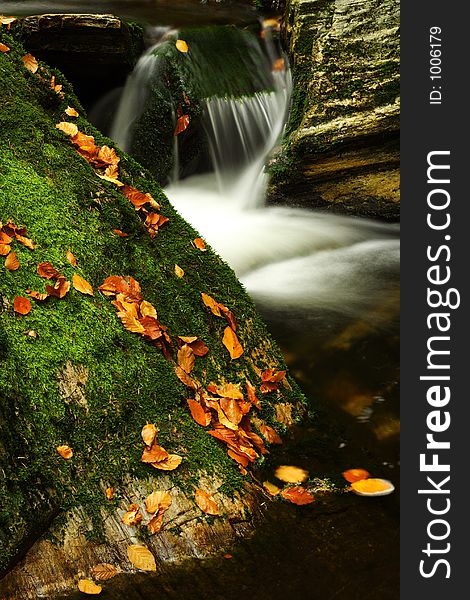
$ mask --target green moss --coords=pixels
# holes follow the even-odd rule
[[[36,537],[58,513],[83,505],[94,526],[86,535],[91,539],[100,539],[103,509],[114,510],[116,501],[107,503],[102,489],[111,484],[117,491],[130,475],[157,487],[159,474],[139,461],[143,446],[139,432],[146,422],[155,422],[160,429],[159,440],[164,447],[183,456],[183,464],[172,474],[177,485],[191,490],[201,471],[221,475],[226,493],[242,489],[245,482],[234,462],[228,458],[224,448],[192,420],[186,407],[187,391],[159,350],[123,328],[110,301],[96,289],[108,275],[131,275],[140,282],[144,297],[155,305],[160,319],[174,339],[176,335],[199,335],[211,349],[207,357],[197,359],[195,375],[206,384],[223,379],[237,383],[248,377],[255,383],[252,361],[260,369],[271,363],[283,367],[283,359],[231,269],[213,251],[199,252],[191,242],[198,234],[173,210],[159,186],[139,164],[120,151],[120,179],[150,193],[162,203],[162,213],[171,220],[154,240],[150,239],[136,211],[115,186],[99,179],[89,164],[76,153],[66,136],[54,126],[66,118],[64,110],[68,104],[79,109],[81,115],[76,121],[81,131],[94,135],[98,144],[113,144],[87,123],[82,110],[60,73],[55,74],[67,93],[63,101],[47,87],[51,72],[41,64],[41,79],[27,71],[20,60],[25,51],[3,30],[1,40],[13,49],[0,56],[1,101],[0,120],[0,221],[10,220],[27,227],[27,234],[38,245],[33,252],[14,241],[21,268],[9,273],[0,263],[0,463],[4,476],[0,483],[0,568],[4,568],[28,538]],[[45,281],[35,272],[38,262],[50,261],[70,280],[75,271],[88,280],[96,290],[93,298],[73,290],[63,299],[50,298],[34,305],[29,315],[15,316],[12,300],[30,290],[44,291]],[[237,332],[246,352],[241,359],[232,362],[221,341],[225,324],[206,310],[199,297],[204,290],[232,309],[240,325]],[[75,386],[75,392],[67,396],[59,384],[67,368],[86,370],[86,381]],[[292,389],[264,400],[267,422],[273,421],[271,402],[303,400],[293,381]],[[75,450],[73,459],[65,462],[54,449],[61,444],[68,444]],[[75,270],[65,259],[69,248],[80,265]],[[180,280],[173,272],[177,262],[187,273]],[[130,235],[121,239],[111,231],[117,227]],[[24,334],[34,330],[37,338]],[[251,359],[255,350],[261,358]]]

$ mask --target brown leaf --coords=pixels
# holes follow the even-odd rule
[[[206,412],[203,408],[197,401],[188,398],[187,402],[193,418],[199,425],[204,426],[208,426],[211,421],[211,416],[210,412]]]
[[[7,257],[5,261],[5,268],[10,271],[15,271],[19,269],[20,265],[16,252],[10,252]]]
[[[77,267],[78,264],[76,258],[70,250],[70,248],[67,252],[66,256],[67,260],[72,266]]]
[[[149,193],[144,193],[132,186],[124,185],[120,190],[126,197],[134,206],[136,210],[140,210],[145,204],[149,204],[153,208],[157,210],[161,208],[160,206]]]
[[[81,293],[93,296],[94,294],[93,288],[84,278],[79,275],[75,273],[72,279],[74,288]]]
[[[6,45],[0,42],[0,52],[5,53],[10,51],[10,48]]]
[[[145,500],[146,509],[149,514],[154,514],[158,511],[166,511],[172,503],[171,494],[167,491],[157,491],[151,493]]]
[[[61,275],[57,280],[54,286],[46,285],[46,291],[49,295],[54,296],[59,298],[63,298],[67,294],[70,289],[70,283]]]
[[[195,362],[195,357],[193,351],[189,345],[185,344],[178,350],[178,364],[185,372],[189,374],[193,370]]]
[[[146,571],[156,571],[156,566],[155,559],[151,552],[144,546],[140,545],[130,545],[127,549],[128,558],[133,565],[138,569]]]
[[[13,305],[15,313],[22,315],[26,315],[30,312],[32,307],[29,299],[20,296],[16,296],[14,299],[14,305]]]
[[[73,450],[67,445],[61,445],[56,448],[57,451],[61,457],[67,460],[71,459],[73,456]]]
[[[176,47],[179,51],[183,53],[187,53],[189,49],[188,45],[184,40],[178,39],[175,43]]]
[[[285,489],[281,492],[281,496],[292,503],[299,505],[305,505],[313,503],[315,500],[313,496],[304,488],[300,486],[296,487],[289,487]]]
[[[101,563],[92,568],[92,573],[94,578],[99,581],[106,581],[112,579],[118,572],[117,568],[113,565],[108,563]]]
[[[127,511],[120,520],[126,525],[131,526],[135,526],[141,522],[143,518],[143,516],[140,512],[138,504],[132,504]]]
[[[102,587],[96,584],[92,580],[86,579],[80,579],[78,583],[78,588],[80,592],[90,595],[98,595],[102,592]]]
[[[216,389],[217,395],[227,398],[238,399],[243,400],[244,398],[243,394],[240,389],[238,385],[235,385],[231,383],[227,383],[220,387],[219,385]]]
[[[275,405],[276,415],[276,420],[280,423],[285,424],[283,425],[289,426],[293,425],[294,421],[292,415],[293,404],[288,403],[279,403]]]
[[[159,512],[149,521],[148,526],[149,529],[151,534],[155,534],[159,532],[161,529],[163,521],[163,518],[164,512]]]
[[[179,265],[175,264],[174,268],[175,274],[177,277],[181,278],[183,277],[185,273],[184,271]]]
[[[224,329],[223,343],[229,352],[232,359],[238,358],[242,355],[244,351],[235,333],[230,326],[229,326]]]
[[[164,448],[154,443],[150,448],[146,448],[143,453],[141,457],[141,462],[148,463],[158,463],[168,459],[170,455],[168,453]]]
[[[32,240],[22,235],[16,234],[16,240],[20,243],[26,247],[31,250],[34,250],[36,246]]]
[[[41,293],[36,291],[27,290],[27,294],[34,299],[39,301],[43,301],[49,297],[49,294],[45,293]]]
[[[174,369],[177,376],[184,385],[188,387],[193,389],[197,389],[197,384],[194,379],[193,379],[180,367],[175,365]]]
[[[141,436],[146,446],[151,447],[155,440],[158,433],[157,427],[153,424],[146,424],[142,429]]]
[[[271,427],[261,422],[257,426],[259,430],[265,439],[270,443],[278,444],[282,444],[282,440],[275,430]]]
[[[196,502],[200,509],[205,513],[211,515],[219,515],[219,511],[218,506],[213,497],[206,492],[200,489],[196,489],[195,496]]]
[[[263,486],[266,490],[271,496],[275,496],[279,494],[280,490],[280,488],[268,481],[264,481],[266,482],[263,482]]]
[[[273,369],[267,369],[262,373],[261,378],[263,382],[279,383],[280,382],[285,378],[286,372],[285,370],[280,371],[276,371]]]
[[[185,131],[189,125],[190,120],[190,116],[188,115],[182,115],[177,119],[177,123],[174,132],[174,136],[176,136]]]
[[[78,135],[79,131],[77,126],[75,123],[65,122],[59,122],[55,127],[64,133],[68,136],[73,138]]]
[[[221,310],[223,316],[227,321],[234,331],[236,331],[237,327],[236,319],[233,313],[226,307],[223,304],[219,303],[219,306]]]
[[[194,239],[193,242],[197,249],[198,249],[202,252],[205,252],[207,249],[204,240],[201,239],[203,238],[198,237]]]
[[[282,465],[277,468],[275,472],[275,476],[282,481],[289,483],[301,483],[305,481],[308,477],[308,472],[298,467],[292,466]]]
[[[151,317],[155,319],[157,319],[157,313],[155,308],[150,302],[143,300],[140,304],[140,312],[143,317]]]
[[[129,234],[125,233],[122,231],[118,229],[113,229],[112,231],[117,235],[122,238],[129,237]]]
[[[246,380],[246,387],[248,399],[258,410],[261,410],[261,405],[257,397],[256,396],[256,388],[252,385],[250,381]]]
[[[34,56],[29,53],[28,53],[22,57],[22,61],[25,67],[33,74],[37,72],[38,68],[39,65],[37,60]]]
[[[151,463],[152,466],[157,469],[171,471],[176,469],[180,464],[182,460],[181,456],[174,454],[169,454],[168,459],[158,462]]]
[[[238,453],[231,449],[230,448],[227,452],[228,456],[244,467],[248,466],[250,461],[246,456]]]
[[[201,293],[201,297],[203,301],[203,302],[211,311],[215,316],[217,316],[221,317],[222,315],[220,308],[219,303],[212,298],[212,297],[207,294],[203,293]]]
[[[209,351],[208,347],[205,344],[202,340],[196,340],[190,344],[189,343],[190,347],[195,355],[201,357],[205,356]]]
[[[73,117],[78,117],[79,115],[79,113],[73,108],[69,106],[66,107],[65,112],[68,116]]]
[[[222,409],[227,417],[233,424],[238,425],[242,419],[243,415],[236,400],[229,398],[222,398],[220,401],[220,405]]]
[[[49,262],[41,262],[37,267],[37,272],[41,278],[48,279],[48,280],[59,277],[60,275],[59,271]]]

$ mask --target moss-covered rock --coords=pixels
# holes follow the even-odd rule
[[[80,104],[62,75],[41,64],[36,75],[26,69],[21,59],[25,52],[3,27],[0,40],[12,50],[0,54],[0,219],[25,226],[36,247],[33,251],[13,241],[21,268],[10,272],[0,263],[0,537],[0,567],[4,573],[34,543],[26,557],[0,584],[1,598],[35,598],[39,589],[44,598],[75,585],[79,574],[90,574],[91,565],[109,561],[131,572],[125,548],[145,537],[145,530],[124,526],[119,519],[131,502],[141,503],[148,491],[171,488],[174,499],[169,526],[145,542],[159,561],[204,554],[237,535],[236,521],[249,529],[257,504],[249,476],[243,476],[222,445],[192,420],[185,402],[189,393],[159,349],[123,328],[109,299],[96,289],[110,275],[133,276],[141,285],[143,296],[157,308],[159,320],[166,325],[174,344],[170,353],[175,356],[176,336],[199,336],[209,347],[208,356],[197,358],[194,374],[202,384],[251,381],[259,386],[259,372],[267,367],[284,368],[283,359],[233,272],[211,249],[201,253],[191,242],[198,235],[171,207],[158,184],[145,169],[120,150],[119,179],[153,195],[170,221],[152,240],[135,209],[113,184],[101,179],[54,124],[64,120],[75,121],[82,132],[95,136],[97,144],[113,145],[87,122]],[[52,298],[34,304],[30,313],[22,317],[13,311],[14,297],[26,295],[26,290],[44,290],[45,282],[35,270],[42,261],[50,261],[69,281],[76,272],[94,285],[93,298],[72,289],[64,299]],[[139,461],[143,447],[139,432],[146,422],[158,425],[160,445],[184,458],[180,468],[165,476]],[[204,291],[231,309],[238,321],[237,334],[245,350],[240,358],[232,361],[221,340],[226,323],[209,312],[200,300]],[[282,434],[286,427],[275,421],[275,404],[282,401],[295,405],[294,415],[299,416],[304,398],[291,379],[276,392],[263,396],[262,418]],[[216,493],[225,516],[212,524],[194,504],[193,493],[198,484]],[[65,461],[55,450],[63,443],[73,447],[74,458]],[[65,93],[64,99],[49,87],[52,74]],[[81,113],[76,120],[65,115],[67,104]],[[69,248],[79,261],[75,268],[65,258]],[[108,501],[103,491],[108,487],[115,488],[114,500]],[[182,279],[175,275],[175,263],[186,272]],[[124,238],[114,234],[115,228],[129,234]]]
[[[271,197],[275,202],[294,198],[297,203],[392,219],[398,217],[399,187],[399,3],[395,0],[288,0],[284,31],[293,70],[294,84],[292,107],[283,150],[271,165],[272,179]]]

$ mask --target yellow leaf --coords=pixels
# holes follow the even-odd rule
[[[200,489],[196,489],[195,496],[196,502],[201,510],[205,513],[213,516],[219,515],[219,511],[218,506],[213,497],[206,492]]]
[[[178,39],[175,44],[177,49],[181,52],[183,53],[187,53],[189,49],[188,44],[183,40]]]
[[[67,252],[66,257],[68,261],[72,266],[77,267],[77,261],[75,257],[71,251],[70,252],[70,248]]]
[[[197,249],[198,249],[202,252],[205,252],[207,249],[204,240],[201,239],[203,238],[198,237],[194,239],[193,242]]]
[[[10,252],[7,256],[6,260],[5,261],[5,266],[7,270],[11,271],[15,271],[19,269],[20,265],[16,252]]]
[[[384,479],[372,478],[371,478],[353,482],[351,485],[352,490],[359,495],[368,496],[379,496],[391,494],[395,489],[393,485],[390,481]]]
[[[140,311],[142,316],[144,317],[149,316],[154,318],[157,319],[157,314],[156,310],[152,304],[150,302],[143,300],[140,305]]]
[[[264,481],[266,482],[263,482],[263,486],[266,490],[271,496],[275,496],[279,494],[280,490],[280,488],[268,481]]]
[[[145,500],[146,509],[149,514],[153,514],[159,511],[166,511],[172,503],[172,499],[170,493],[166,491],[158,491],[150,494]]]
[[[141,436],[144,442],[148,447],[152,446],[153,442],[154,442],[158,432],[158,430],[154,424],[147,424],[142,428],[141,435]]]
[[[175,269],[175,275],[180,278],[182,278],[184,275],[185,274],[184,271],[179,265],[175,264],[174,271]]]
[[[71,137],[72,137],[78,134],[78,128],[76,124],[62,121],[57,124],[56,125],[57,130],[58,129],[67,135]]]
[[[81,579],[78,583],[78,589],[83,593],[90,595],[98,595],[102,592],[102,587],[96,584],[92,580],[86,579]]]
[[[115,178],[105,175],[101,175],[97,173],[98,177],[99,177],[104,180],[114,184],[118,187],[124,186],[124,184],[120,181]]]
[[[61,445],[56,448],[57,452],[65,459],[68,460],[72,458],[73,456],[73,450],[67,445]]]
[[[37,72],[38,68],[38,62],[36,58],[32,55],[29,53],[22,57],[22,60],[25,67],[33,74]]]
[[[153,555],[145,546],[139,545],[130,545],[127,549],[128,558],[133,565],[138,569],[146,571],[156,571],[156,566],[155,559]]]
[[[178,364],[185,372],[189,374],[193,370],[195,362],[195,356],[190,346],[185,344],[178,350]]]
[[[235,333],[231,327],[227,326],[224,331],[223,343],[229,352],[232,359],[238,358],[242,355],[244,351]]]
[[[222,315],[219,305],[219,303],[210,296],[208,294],[201,292],[201,297],[203,301],[203,302],[211,311],[215,316],[217,316],[221,317]]]
[[[79,115],[79,113],[73,108],[69,106],[65,109],[65,112],[68,116],[73,117],[78,117]]]
[[[74,288],[81,293],[93,296],[94,294],[93,287],[83,278],[79,275],[75,273],[73,276],[72,280]]]
[[[95,579],[99,581],[105,581],[110,579],[114,577],[118,572],[117,568],[113,565],[108,563],[101,563],[92,568],[92,572]]]
[[[293,466],[281,465],[283,466],[278,467],[275,473],[275,476],[282,481],[289,483],[301,483],[305,481],[308,477],[308,472],[300,468]]]
[[[150,463],[152,467],[162,470],[166,470],[170,471],[176,469],[180,464],[182,460],[181,456],[174,454],[169,454],[168,458],[160,462]]]
[[[114,496],[114,490],[112,487],[108,487],[105,491],[106,498],[109,500],[112,500]]]
[[[158,513],[149,521],[148,526],[149,529],[151,534],[153,534],[158,533],[161,529],[163,521],[163,516],[164,512],[163,511]]]

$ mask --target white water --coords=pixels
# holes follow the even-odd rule
[[[259,306],[272,314],[296,317],[303,314],[315,317],[332,312],[345,318],[367,318],[373,322],[375,311],[398,286],[399,248],[397,227],[365,220],[288,207],[269,207],[265,205],[266,177],[263,165],[282,134],[290,100],[291,78],[288,70],[274,72],[275,92],[259,93],[241,100],[214,98],[206,103],[206,127],[215,172],[174,182],[164,190],[174,206],[233,268]],[[155,63],[151,66],[149,53],[142,58],[128,83],[115,125],[114,138],[125,146],[127,132],[139,109],[138,97],[147,76],[155,76]]]

